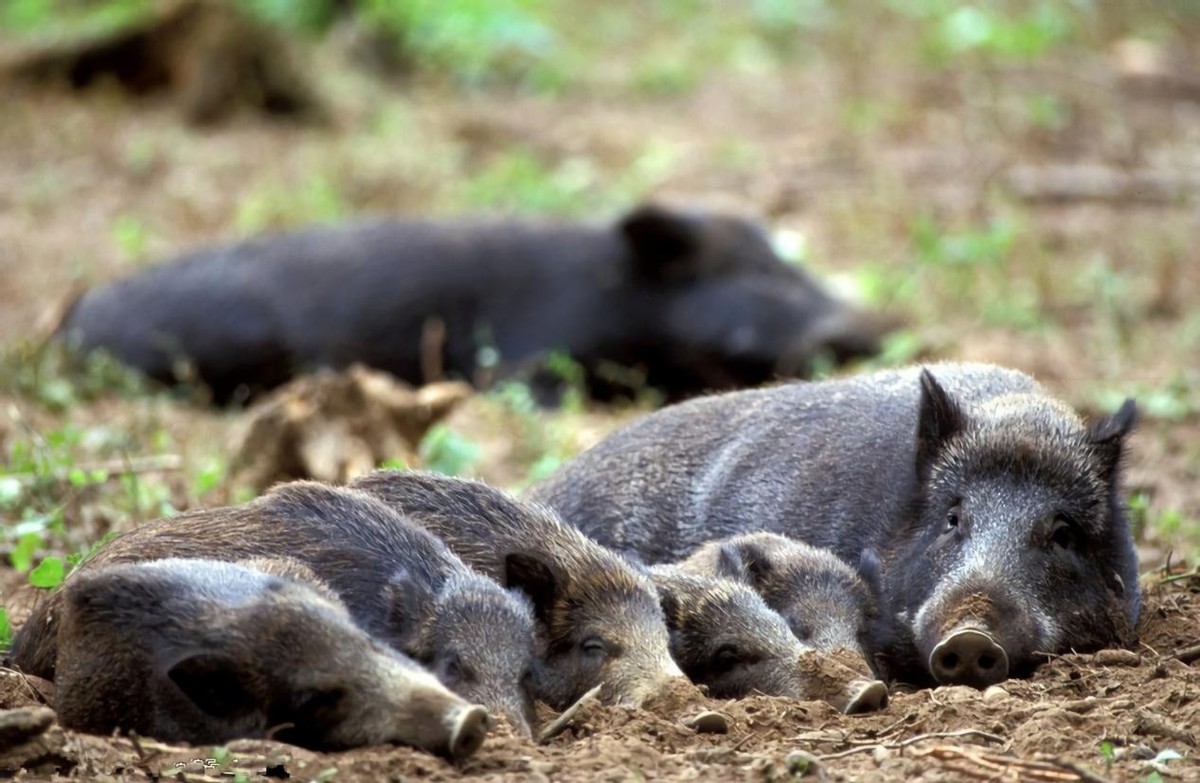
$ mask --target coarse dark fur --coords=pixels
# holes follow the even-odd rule
[[[600,682],[605,683],[602,699],[635,706],[657,691],[669,679],[683,676],[669,653],[669,636],[652,580],[618,555],[604,548],[561,521],[551,510],[535,504],[523,503],[484,483],[421,472],[376,471],[352,482],[351,487],[374,494],[404,515],[442,538],[465,562],[509,587],[523,590],[533,603],[541,665],[535,669],[536,694],[556,709],[563,709]]]
[[[874,669],[871,651],[885,649],[891,640],[886,613],[879,611],[883,601],[878,558],[870,549],[860,554],[857,570],[829,551],[774,533],[759,532],[743,534],[704,544],[677,566],[686,573],[738,580],[757,592],[768,607],[781,615],[799,641],[825,652],[841,649],[853,651]]]
[[[804,376],[817,355],[841,362],[877,352],[882,323],[833,298],[807,272],[776,257],[761,229],[744,220],[643,206],[607,226],[505,222],[483,223],[395,220],[316,228],[203,249],[89,291],[73,303],[58,330],[69,342],[87,350],[103,348],[157,381],[201,380],[222,404],[276,386],[298,373],[321,367],[344,368],[357,361],[417,384],[449,376],[482,385],[511,374],[532,378],[548,402],[563,379],[541,368],[554,351],[567,353],[582,365],[590,394],[599,398],[637,393],[643,384],[660,389],[672,400],[705,391],[756,385],[777,376]]]
[[[61,594],[55,711],[64,727],[103,735],[119,730],[172,742],[200,745],[265,736],[315,749],[331,750],[399,741],[449,756],[467,755],[479,746],[486,731],[486,713],[452,693],[414,661],[377,642],[354,623],[343,605],[304,583],[239,564],[204,559],[165,559],[152,562],[113,564],[85,569],[68,580]],[[291,575],[302,575],[292,566],[276,569],[259,559],[252,564]]]
[[[1015,675],[1028,673],[1040,652],[1082,651],[1131,643],[1140,605],[1136,553],[1122,501],[1120,472],[1126,437],[1137,416],[1132,399],[1113,415],[1088,424],[1025,374],[991,365],[950,363],[707,397],[677,405],[634,422],[569,463],[530,493],[604,545],[639,553],[647,562],[677,561],[705,542],[744,532],[767,531],[789,535],[853,561],[867,548],[880,554],[884,597],[897,634],[886,652],[889,673],[914,683],[931,681],[930,651],[957,627],[979,627],[998,640]]]
[[[520,733],[530,733],[534,702],[530,692],[533,658],[533,615],[525,598],[472,571],[440,541],[369,494],[312,482],[295,482],[276,486],[267,494],[244,505],[198,511],[144,524],[106,544],[79,568],[82,574],[101,565],[176,557],[201,557],[234,560],[257,557],[290,557],[309,569],[337,595],[363,630],[428,666],[449,688],[507,718]],[[62,599],[60,590],[38,606],[14,639],[12,660],[21,670],[53,680],[57,613]]]

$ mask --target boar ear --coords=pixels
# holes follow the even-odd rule
[[[535,617],[541,622],[549,622],[556,596],[565,586],[564,581],[557,576],[554,568],[539,557],[525,553],[510,553],[505,556],[503,580],[506,588],[517,589],[527,595],[533,605]]]
[[[661,609],[667,621],[668,626],[673,628],[676,624],[673,620],[679,616],[681,606],[678,594],[673,590],[662,584],[656,584],[656,591],[658,596]]]
[[[746,569],[740,549],[735,545],[728,543],[722,543],[717,547],[717,551],[715,567],[717,576],[723,577],[739,581],[746,581]]]
[[[718,575],[736,580],[757,588],[767,577],[773,568],[764,549],[752,543],[735,544],[726,542],[718,545],[716,569]]]
[[[259,706],[251,690],[249,673],[229,656],[212,653],[199,653],[185,658],[170,668],[168,677],[199,709],[212,716],[224,719],[238,718],[254,712]]]
[[[634,270],[639,277],[658,282],[683,280],[694,277],[688,261],[696,254],[700,246],[700,232],[696,220],[655,205],[644,205],[634,210],[621,219],[619,228],[631,250]]]
[[[389,642],[411,654],[416,654],[415,646],[417,642],[424,615],[431,609],[435,598],[431,589],[416,579],[412,573],[404,568],[399,568],[389,579],[384,589],[385,602],[388,608],[388,624]]]
[[[966,418],[957,404],[927,369],[923,369],[920,376],[921,393],[919,403],[916,451],[916,467],[918,478],[922,482],[928,479],[934,462],[945,443],[965,428]]]
[[[863,580],[876,604],[880,603],[882,596],[882,588],[881,565],[877,554],[873,548],[867,548],[861,552],[856,569],[859,575]]]
[[[1102,461],[1101,471],[1104,478],[1109,481],[1115,476],[1122,456],[1125,437],[1132,431],[1137,419],[1137,409],[1135,401],[1131,398],[1127,398],[1119,409],[1113,415],[1095,421],[1088,428],[1087,439],[1096,449]]]

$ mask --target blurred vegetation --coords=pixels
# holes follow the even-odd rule
[[[1200,40],[1200,1],[1170,0],[1112,3],[1096,0],[674,0],[240,0],[243,7],[319,47],[351,38],[356,55],[392,85],[416,83],[448,94],[566,100],[667,105],[709,89],[773,83],[794,70],[828,62],[837,102],[827,121],[833,157],[882,141],[939,140],[920,112],[930,105],[966,128],[964,138],[1022,140],[1051,156],[1079,134],[1080,123],[1100,110],[1059,81],[1030,78],[1039,65],[1059,72],[1106,57],[1113,43],[1130,35],[1162,45]],[[832,259],[790,228],[776,237],[782,254],[827,276],[838,272],[861,302],[905,314],[908,326],[891,336],[873,366],[896,365],[936,353],[970,324],[1044,346],[1069,329],[1094,354],[1098,379],[1072,401],[1110,411],[1132,394],[1152,421],[1194,428],[1200,417],[1200,372],[1192,361],[1165,384],[1126,378],[1140,358],[1166,352],[1182,357],[1200,356],[1200,309],[1169,301],[1174,281],[1187,272],[1195,239],[1183,226],[1131,227],[1119,242],[1066,244],[1028,206],[990,187],[951,211],[922,202],[886,171],[871,171],[865,187],[821,190],[819,215],[842,257]],[[776,150],[755,136],[727,130],[728,137],[694,148],[636,127],[613,149],[599,152],[574,139],[541,143],[519,122],[478,143],[427,124],[418,104],[372,83],[363,91],[367,107],[340,135],[287,135],[288,164],[233,174],[218,194],[229,210],[210,209],[211,193],[170,190],[174,208],[212,233],[248,234],[405,206],[435,214],[474,210],[588,217],[610,213],[704,166],[721,188],[742,189],[749,172],[773,170]],[[52,351],[10,345],[0,356],[0,400],[14,425],[0,432],[0,542],[13,566],[35,584],[54,585],[74,560],[110,531],[195,505],[241,499],[245,492],[228,485],[219,442],[192,447],[172,426],[174,401],[100,355],[81,363]],[[425,466],[448,473],[473,474],[503,460],[505,485],[517,490],[542,477],[595,438],[589,411],[577,393],[554,415],[536,409],[527,386],[506,383],[480,399],[475,419],[433,427],[419,449]],[[5,0],[0,3],[0,35],[21,39],[118,28],[154,8],[153,0]],[[176,128],[138,130],[115,157],[120,173],[153,194],[159,171],[210,165],[205,137]],[[97,237],[122,265],[155,258],[169,229],[151,210],[161,208],[154,196],[121,203]],[[1130,502],[1139,526],[1193,560],[1200,556],[1198,521],[1136,489]],[[79,197],[77,185],[57,171],[33,172],[13,201],[14,211],[39,217],[59,201]],[[187,458],[181,471],[138,472],[134,459],[182,453]],[[109,405],[136,398],[149,400],[135,421],[108,421]],[[788,96],[800,116],[809,110],[806,95]],[[689,121],[703,135],[708,104]],[[322,74],[340,88],[350,82],[342,73]],[[498,458],[489,435],[510,445]],[[0,613],[0,644],[8,624]],[[1200,447],[1191,458],[1200,473]]]

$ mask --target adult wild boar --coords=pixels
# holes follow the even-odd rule
[[[176,558],[209,558],[239,561],[252,558],[287,559],[308,570],[335,595],[367,633],[427,666],[448,688],[506,718],[520,734],[530,735],[533,716],[532,678],[534,617],[524,597],[467,568],[444,544],[370,495],[314,482],[283,483],[252,502],[232,507],[207,509],[144,524],[108,542],[65,581],[67,585],[94,569],[116,563]],[[58,590],[39,604],[14,638],[12,662],[27,673],[57,680],[55,665],[63,590]]]
[[[561,521],[552,511],[537,504],[523,503],[484,483],[428,473],[380,470],[357,479],[349,486],[372,494],[439,537],[469,565],[511,588],[526,592],[534,606],[539,665],[534,668],[535,695],[557,709],[564,709],[596,685],[605,684],[600,697],[606,701],[636,707],[671,681],[684,676],[670,654],[669,635],[654,583],[644,572]]]
[[[182,374],[204,382],[220,403],[278,385],[295,374],[318,367],[343,368],[356,362],[387,371],[413,384],[450,376],[481,384],[515,373],[548,383],[549,374],[535,370],[554,351],[566,352],[583,366],[589,391],[596,397],[627,393],[641,381],[675,399],[707,390],[757,385],[777,376],[803,376],[818,354],[840,361],[876,352],[881,329],[868,317],[833,297],[805,271],[781,261],[757,226],[733,217],[686,214],[647,204],[607,226],[507,222],[477,223],[395,220],[316,228],[199,250],[82,294],[65,314],[58,333],[84,349],[102,348],[154,379],[171,384]]]
[[[886,670],[912,683],[957,683],[982,687],[1032,670],[1040,652],[1086,651],[1130,642],[1140,606],[1136,553],[1122,501],[1120,477],[1125,441],[1137,417],[1133,399],[1112,415],[1089,424],[1025,374],[991,365],[949,363],[702,398],[660,411],[626,427],[560,469],[532,493],[603,544],[636,551],[649,562],[676,560],[707,541],[749,531],[778,532],[824,548],[853,563],[865,549],[880,554],[882,591],[895,626]]]
[[[328,591],[244,565],[203,559],[167,559],[151,562],[109,565],[88,570],[66,581],[61,608],[55,706],[64,727],[102,734],[125,730],[167,741],[197,745],[268,736],[314,749],[331,750],[396,742],[420,747],[455,759],[470,755],[480,746],[487,731],[487,711],[454,695],[414,661],[380,644],[353,623],[347,611]]]

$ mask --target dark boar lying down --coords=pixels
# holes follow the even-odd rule
[[[289,558],[309,569],[345,605],[353,619],[366,633],[428,667],[448,688],[504,717],[521,733],[529,735],[533,716],[533,616],[527,600],[466,567],[443,543],[367,494],[310,482],[281,484],[264,496],[244,505],[202,510],[142,525],[106,544],[66,581],[68,587],[94,570],[115,563],[175,558]],[[57,680],[55,661],[61,655],[60,618],[65,591],[59,589],[39,605],[14,638],[12,661],[25,672]]]
[[[1085,651],[1131,643],[1140,605],[1136,553],[1121,498],[1120,471],[1125,442],[1137,415],[1132,399],[1113,415],[1088,424],[1025,374],[989,365],[945,364],[721,395],[680,404],[636,421],[570,462],[531,493],[602,543],[638,553],[649,562],[674,561],[713,539],[755,530],[781,533],[830,550],[851,563],[866,549],[880,554],[882,593],[895,628],[885,656],[888,674],[914,684],[955,683],[980,687],[1031,671],[1041,652]]]
[[[394,742],[414,745],[455,759],[470,755],[480,746],[487,731],[487,710],[452,693],[414,661],[377,642],[357,626],[329,589],[294,578],[305,569],[285,566],[279,576],[267,561],[240,564],[199,559],[165,559],[153,562],[107,565],[82,571],[65,582],[61,607],[56,692],[56,709],[64,727],[101,734],[121,730],[187,744],[221,743],[234,738],[269,736],[311,748],[329,750]]]
[[[389,221],[303,231],[200,250],[83,294],[70,308],[58,331],[82,349],[102,348],[154,379],[169,383],[194,374],[221,403],[276,386],[300,372],[320,367],[342,368],[356,362],[384,370],[414,384],[451,376],[480,384],[515,373],[539,382],[548,400],[555,391],[547,374],[535,371],[554,350],[567,353],[583,365],[590,392],[598,398],[630,392],[631,375],[677,399],[703,391],[756,385],[777,376],[803,376],[817,354],[838,361],[875,353],[881,330],[871,319],[832,297],[810,275],[778,258],[757,226],[731,217],[690,215],[646,205],[609,226]]]

